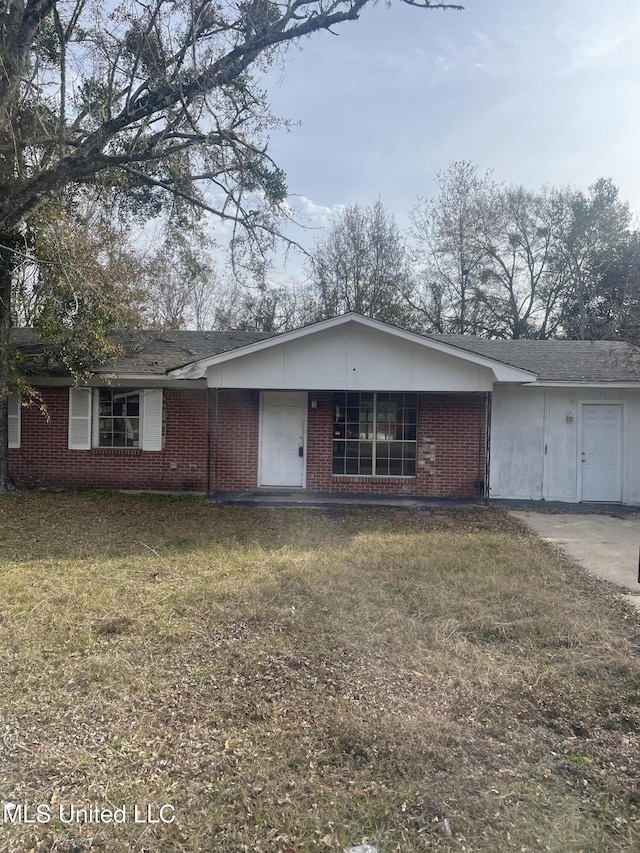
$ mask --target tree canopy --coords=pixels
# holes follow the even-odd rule
[[[27,250],[28,223],[42,205],[49,202],[73,209],[75,189],[86,185],[110,195],[121,211],[139,216],[158,211],[170,198],[175,211],[194,205],[245,229],[235,233],[236,242],[252,243],[259,231],[274,234],[287,190],[283,171],[269,156],[266,131],[274,120],[255,74],[281,56],[284,47],[318,31],[331,31],[344,22],[356,20],[370,0],[195,0],[122,0],[113,4],[94,0],[0,0],[0,488],[7,487],[7,403],[12,367],[9,333],[11,321],[11,286],[19,264],[34,260]],[[461,7],[426,0],[405,0],[424,9]]]

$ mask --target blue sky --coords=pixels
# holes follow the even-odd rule
[[[286,172],[293,205],[314,229],[328,223],[332,212],[352,203],[366,205],[380,198],[404,228],[417,197],[435,193],[434,177],[454,160],[469,159],[483,171],[491,168],[497,180],[536,188],[544,184],[587,187],[600,176],[611,177],[636,212],[640,213],[640,4],[637,0],[536,0],[468,0],[464,12],[423,11],[393,0],[366,9],[358,22],[343,25],[336,35],[321,32],[288,51],[282,68],[273,70],[264,81],[275,114],[295,122],[289,131],[277,130],[271,134],[271,155]],[[300,263],[293,259],[277,278],[299,275]],[[310,248],[315,231],[291,234]]]

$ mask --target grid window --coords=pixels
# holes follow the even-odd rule
[[[347,392],[334,394],[333,460],[332,467],[333,474],[368,476],[395,476],[416,477],[417,396],[409,393],[371,393]]]
[[[136,390],[116,389],[99,389],[98,434],[98,446],[109,448],[138,448],[140,444],[140,392]]]

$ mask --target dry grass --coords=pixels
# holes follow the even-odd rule
[[[51,806],[50,824],[0,826],[0,851],[276,851],[331,851],[369,839],[383,853],[394,851],[535,851],[603,853],[640,850],[640,669],[637,618],[603,585],[586,577],[497,511],[286,511],[204,507],[196,500],[95,494],[26,494],[0,498],[0,630],[2,750],[0,800]],[[57,818],[58,805],[132,806],[173,804],[177,820],[167,825],[62,824]]]

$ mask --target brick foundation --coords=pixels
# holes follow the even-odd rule
[[[21,449],[10,450],[10,469],[16,482],[28,486],[104,488],[206,492],[206,391],[164,389],[165,441],[163,451],[93,449],[85,451],[68,450],[68,388],[40,388],[49,414],[48,423],[36,408],[22,409]],[[309,400],[317,399],[317,409],[308,408],[307,465],[307,490],[313,492],[471,497],[479,496],[484,475],[484,394],[419,394],[417,477],[332,476],[333,394],[325,392],[309,392]],[[226,390],[211,394],[211,465],[210,488],[222,491],[254,490],[257,486],[258,470],[260,393],[256,390]]]

